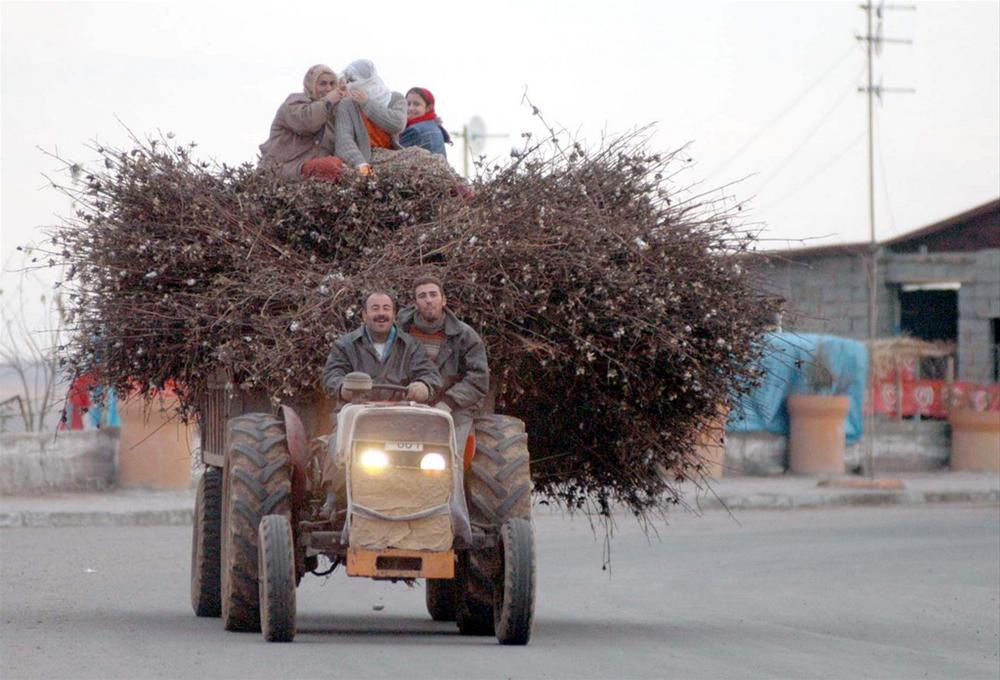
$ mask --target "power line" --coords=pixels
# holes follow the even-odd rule
[[[760,209],[761,212],[772,209],[810,184],[827,170],[845,157],[848,153],[854,149],[857,145],[865,136],[865,132],[863,130],[853,139],[839,151],[805,179],[790,190],[786,192],[770,203]]]
[[[758,193],[764,189],[775,177],[783,171],[837,110],[848,98],[853,92],[847,89],[842,96],[825,113],[794,149],[779,163],[778,167],[767,176],[757,188]],[[863,72],[863,67],[858,74]]]
[[[775,116],[761,128],[746,142],[720,165],[707,176],[710,177],[717,175],[758,140],[787,114],[799,104],[847,59],[855,50],[857,45],[853,44],[832,63],[820,76],[809,85]]]

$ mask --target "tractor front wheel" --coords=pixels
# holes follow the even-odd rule
[[[259,594],[261,627],[265,640],[273,642],[291,642],[295,637],[296,594],[295,553],[292,530],[288,518],[282,515],[267,515],[261,521],[258,532]]]
[[[530,522],[522,518],[511,518],[501,527],[500,536],[503,565],[503,576],[498,581],[494,590],[493,616],[495,633],[500,645],[526,645],[532,633],[536,579],[536,571],[533,530]]]
[[[466,478],[467,497],[471,521],[475,524],[495,527],[497,531],[513,518],[531,520],[531,498],[530,457],[524,423],[517,418],[494,414],[475,418],[476,451]],[[503,556],[498,548],[490,547],[466,551],[460,557],[459,566],[461,574],[457,581],[458,595],[456,618],[460,632],[464,635],[495,635],[494,601],[497,584],[503,577]]]
[[[222,472],[220,468],[207,466],[198,484],[193,521],[191,566],[191,602],[195,614],[200,617],[219,617],[221,613],[221,573],[220,543],[222,502]]]

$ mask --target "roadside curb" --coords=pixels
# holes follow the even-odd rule
[[[876,490],[852,490],[848,492],[813,494],[773,494],[761,493],[746,495],[701,496],[689,503],[695,510],[766,510],[813,509],[827,507],[840,507],[914,505],[949,503],[983,504],[1000,503],[1000,489],[969,491],[950,490],[942,491]]]
[[[771,493],[761,492],[712,494],[703,490],[693,494],[685,494],[683,501],[695,513],[714,511],[785,510],[872,506],[914,506],[936,504],[1000,504],[1000,488],[969,490],[954,489],[922,490],[851,489],[839,490],[828,488],[811,492]],[[94,509],[28,510],[0,510],[0,528],[56,528],[102,526],[190,526],[193,518],[193,497],[189,506],[148,510],[98,510]]]
[[[48,527],[53,528],[103,526],[169,526],[192,525],[193,509],[166,510],[133,511],[123,512],[83,511],[60,511],[46,512],[42,511],[0,512],[0,528],[39,528]]]

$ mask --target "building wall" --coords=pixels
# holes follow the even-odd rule
[[[945,421],[910,419],[899,421],[879,418],[875,427],[875,436],[872,442],[872,461],[876,473],[922,472],[939,470],[948,465],[950,456],[950,427]],[[772,476],[784,474],[788,471],[788,437],[765,432],[727,432],[725,440],[725,457],[723,461],[723,477],[752,476]],[[863,440],[845,447],[845,473],[863,472],[869,473],[866,455],[868,433]]]
[[[114,486],[116,478],[116,464],[119,448],[119,431],[116,427],[94,430],[5,433],[0,436],[0,494],[30,494],[39,492],[104,490]]]
[[[830,334],[864,340],[868,335],[868,302],[867,271],[864,257],[860,254],[844,253],[791,260],[775,259],[759,271],[767,290],[782,297],[787,301],[786,312],[782,320],[783,329],[793,331]],[[878,333],[882,336],[891,332],[893,321],[893,308],[888,289],[882,286],[879,291]]]
[[[885,277],[890,289],[894,291],[903,284],[955,281],[961,284],[958,295],[957,379],[979,382],[992,382],[994,360],[991,333],[991,319],[1000,317],[1000,249],[985,249],[979,251],[960,253],[907,254],[889,253],[886,257]]]
[[[958,340],[959,368],[958,372],[961,379],[979,382],[993,381],[995,361],[993,344],[999,339],[991,337],[991,321],[1000,317],[1000,249],[978,251],[975,266],[975,279],[959,291],[959,336]]]
[[[991,319],[1000,317],[1000,249],[986,249],[978,251],[957,253],[898,253],[884,250],[881,254],[879,268],[879,287],[878,336],[889,337],[898,334],[899,302],[898,293],[902,284],[949,282],[959,282],[958,305],[958,379],[982,382],[992,381],[994,363],[991,333]],[[756,269],[766,289],[786,299],[788,308],[781,322],[785,330],[830,334],[864,340],[868,333],[868,308],[867,275],[864,256],[858,252],[836,252],[791,258],[775,258]]]

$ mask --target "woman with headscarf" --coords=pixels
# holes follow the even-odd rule
[[[260,145],[262,167],[272,167],[279,175],[288,180],[298,180],[308,176],[335,182],[339,178],[342,162],[333,156],[333,128],[338,104],[345,95],[343,88],[334,71],[325,65],[317,64],[308,69],[303,81],[303,92],[290,94],[279,108],[272,123],[268,140]]]
[[[406,128],[400,136],[400,144],[404,147],[421,147],[435,154],[446,156],[445,143],[451,143],[450,136],[435,111],[435,99],[432,93],[425,88],[413,87],[407,92],[406,97],[408,118]]]
[[[347,164],[366,174],[370,173],[373,154],[379,156],[378,150],[400,149],[398,137],[406,125],[406,102],[402,93],[390,91],[377,73],[371,60],[359,60],[351,63],[344,71],[347,95],[339,108],[335,123],[335,154]]]

